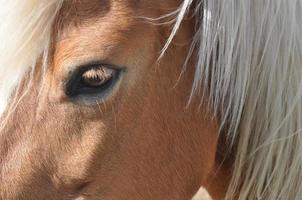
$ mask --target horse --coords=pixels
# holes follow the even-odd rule
[[[202,185],[206,188],[214,200],[229,199],[248,200],[261,199],[267,200],[286,199],[297,200],[302,198],[302,73],[302,3],[298,0],[164,0],[11,0],[2,2],[0,10],[1,21],[0,28],[0,110],[1,114],[0,139],[0,200],[39,200],[43,199],[62,200],[70,199],[75,200],[159,200],[163,199],[190,200]]]

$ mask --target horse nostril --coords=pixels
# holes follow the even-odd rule
[[[75,191],[77,194],[82,194],[80,193],[84,192],[85,189],[89,186],[91,182],[85,182],[83,183],[82,183],[76,186]]]
[[[90,182],[85,182],[81,183],[78,183],[74,188],[73,186],[72,192],[71,190],[68,196],[68,199],[81,200],[83,200],[87,198],[88,196],[86,188],[87,190],[87,188],[90,184]]]

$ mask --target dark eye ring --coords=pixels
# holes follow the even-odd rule
[[[110,92],[118,81],[121,73],[121,69],[119,69],[110,65],[104,64],[90,64],[92,65],[87,65],[80,67],[71,75],[69,79],[65,84],[65,94],[70,98],[74,100],[86,103],[97,102],[104,99]]]

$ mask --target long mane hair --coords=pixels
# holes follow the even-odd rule
[[[298,0],[257,0],[253,1],[231,0],[183,0],[182,4],[176,14],[176,23],[164,50],[168,47],[189,10],[193,10],[196,21],[196,28],[192,48],[197,54],[195,78],[192,89],[192,95],[205,90],[210,98],[210,105],[221,124],[221,134],[227,134],[230,146],[236,145],[236,153],[231,182],[227,194],[227,199],[261,199],[271,200],[282,199],[300,199],[302,195],[302,60],[302,2]],[[57,12],[60,8],[63,0],[14,0],[3,2],[0,11],[0,17],[3,21],[0,25],[0,113],[7,109],[8,102],[13,105],[19,101],[12,96],[13,91],[17,88],[25,74],[36,66],[38,59],[46,60],[51,36],[52,25]]]

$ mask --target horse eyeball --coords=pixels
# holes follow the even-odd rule
[[[107,67],[99,67],[97,68],[93,68],[88,70],[82,74],[81,80],[83,84],[89,87],[99,87],[105,84],[112,79],[114,74],[114,70]]]
[[[114,66],[106,64],[91,64],[78,67],[78,70],[74,71],[65,83],[64,86],[64,91],[67,97],[74,101],[86,104],[93,104],[96,102],[104,101],[105,98],[110,95],[111,91],[119,80],[120,76],[121,76],[122,70]]]

